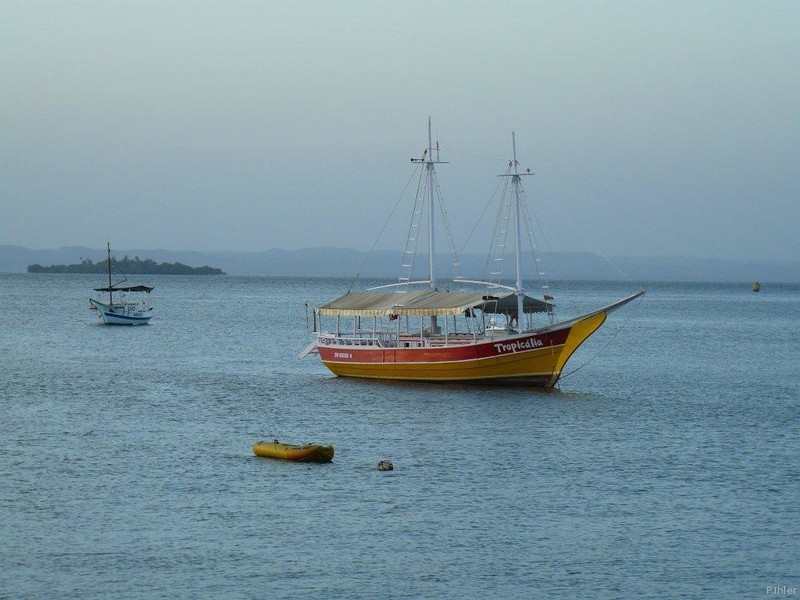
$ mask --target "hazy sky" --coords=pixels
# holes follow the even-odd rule
[[[596,250],[610,256],[674,256],[800,260],[800,1],[501,1],[182,1],[0,1],[0,243],[42,248],[79,245],[182,250],[256,250],[332,246],[369,250],[411,174],[410,156],[419,156],[427,141],[428,115],[442,147],[441,186],[458,247],[462,244],[492,193],[511,153],[511,130],[516,131],[519,162],[537,173],[524,183],[552,250]],[[377,247],[402,249],[408,218],[401,222]]]

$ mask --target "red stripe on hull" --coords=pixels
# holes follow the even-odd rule
[[[318,350],[323,363],[371,363],[375,364],[398,363],[432,363],[466,361],[503,356],[545,348],[563,347],[571,328],[566,328],[545,334],[515,336],[508,338],[484,341],[462,345],[415,348],[387,348],[340,345],[318,345]]]

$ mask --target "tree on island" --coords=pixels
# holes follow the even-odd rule
[[[173,263],[157,263],[151,259],[140,260],[138,256],[131,260],[127,255],[119,260],[113,260],[118,270],[128,275],[143,275],[152,274],[175,275],[224,275],[225,273],[220,269],[208,266],[196,267],[191,267],[179,262]],[[76,273],[101,274],[107,271],[106,260],[95,263],[89,259],[83,259],[80,264],[43,266],[39,264],[35,264],[27,266],[27,273]]]

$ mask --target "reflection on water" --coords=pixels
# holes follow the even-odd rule
[[[458,598],[571,596],[580,597],[700,597],[713,590],[727,597],[756,597],[771,582],[795,584],[796,498],[791,484],[800,472],[797,456],[800,340],[796,320],[800,298],[798,287],[770,285],[757,295],[746,286],[654,284],[632,316],[623,308],[575,354],[568,368],[579,368],[553,391],[483,386],[346,380],[332,377],[313,356],[295,359],[307,343],[304,300],[319,304],[343,291],[340,280],[154,277],[157,317],[144,328],[101,327],[88,309],[89,277],[2,275],[0,325],[2,419],[0,509],[0,589],[11,597],[151,598],[192,597]],[[253,457],[254,440],[333,443],[337,451],[332,464],[296,464]],[[617,284],[572,284],[581,301],[618,296]],[[382,459],[392,460],[394,471],[377,471]]]

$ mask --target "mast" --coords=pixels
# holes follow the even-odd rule
[[[521,264],[521,246],[520,201],[520,177],[518,173],[518,165],[516,153],[515,133],[512,130],[513,170],[513,176],[512,181],[514,193],[515,204],[514,208],[515,216],[515,253],[516,275],[517,313],[517,330],[522,332],[524,293],[522,287]]]
[[[435,218],[437,191],[435,180],[435,164],[447,164],[447,161],[439,161],[439,155],[438,141],[436,147],[437,155],[434,159],[433,152],[434,148],[432,138],[431,116],[428,120],[428,145],[421,158],[411,158],[411,163],[425,163],[425,171],[424,175],[427,179],[427,184],[420,187],[421,194],[416,198],[424,204],[426,194],[429,204],[428,208],[427,221],[428,230],[427,234],[428,256],[428,282],[432,290],[437,289],[437,283],[435,269]],[[421,222],[415,225],[412,218],[412,229],[420,226]],[[421,208],[419,213],[421,218],[425,208]],[[409,267],[409,264],[403,264],[403,267]],[[412,239],[410,234],[407,243]],[[415,204],[415,212],[417,209],[417,204]],[[420,281],[414,283],[424,283]],[[407,245],[407,254],[409,253]]]
[[[436,290],[435,268],[434,259],[435,248],[434,227],[435,206],[434,195],[434,166],[431,127],[431,118],[429,115],[428,126],[428,148],[426,165],[429,190],[428,238],[429,271],[430,289]]]
[[[109,300],[109,305],[113,305],[113,299],[111,271],[110,245],[110,241],[107,241],[107,266],[108,278]]]

